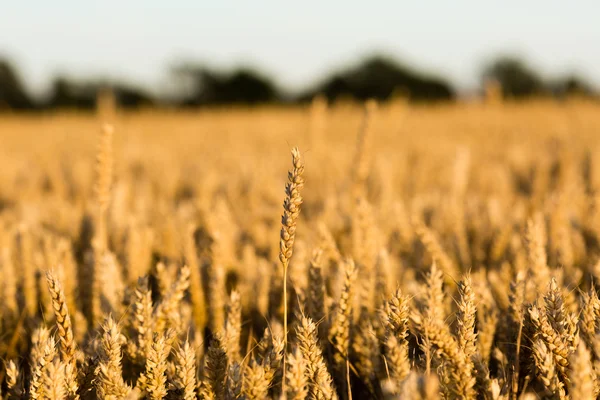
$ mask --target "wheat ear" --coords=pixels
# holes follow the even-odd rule
[[[334,317],[329,335],[330,340],[335,350],[334,357],[334,361],[337,372],[344,372],[350,344],[350,342],[354,304],[354,284],[357,274],[357,268],[352,260],[347,260],[343,285],[337,311]]]
[[[73,336],[73,331],[70,316],[64,291],[61,284],[52,273],[47,272],[46,276],[48,287],[52,300],[52,306],[54,311],[60,344],[61,354],[61,358],[64,365],[62,372],[65,376],[65,385],[70,396],[77,396],[78,387],[77,382],[77,371],[75,358],[76,345]]]
[[[167,381],[166,372],[168,364],[167,359],[170,353],[172,344],[175,338],[175,332],[171,329],[160,335],[151,345],[147,356],[145,371],[138,381],[138,388],[146,392],[148,396],[151,400],[162,400],[167,394],[167,389],[166,385]]]
[[[583,340],[580,340],[577,349],[572,355],[570,363],[572,368],[570,373],[569,394],[572,399],[591,400],[596,398],[595,391],[597,377],[592,365],[591,355]]]
[[[21,379],[22,377],[18,368],[16,364],[12,359],[6,365],[6,382],[9,395],[15,398],[21,398],[22,394],[22,384]]]
[[[122,375],[122,353],[121,346],[125,339],[120,333],[118,325],[113,319],[109,317],[103,326],[104,333],[101,340],[103,353],[100,361],[94,372],[97,379],[95,379],[97,392],[100,397],[107,396],[126,396],[130,393],[130,388],[124,381]]]
[[[62,400],[67,398],[66,375],[65,370],[66,364],[57,359],[48,364],[46,372],[43,378],[44,396],[49,400]]]
[[[56,353],[55,342],[54,338],[51,336],[46,339],[44,343],[40,343],[41,348],[39,353],[34,360],[34,367],[32,373],[30,385],[29,396],[32,399],[42,399],[46,397],[45,389],[43,384],[44,378],[48,368],[48,365],[52,363]]]
[[[308,394],[308,388],[307,365],[306,360],[303,358],[299,348],[298,348],[287,357],[288,379],[287,394],[287,398],[291,400],[303,400],[307,398]]]
[[[303,200],[300,192],[304,185],[304,180],[303,176],[304,170],[304,164],[300,152],[297,147],[291,150],[293,169],[288,172],[288,182],[286,185],[286,195],[283,206],[284,210],[281,221],[282,225],[280,236],[280,249],[279,258],[283,268],[283,274],[284,330],[284,354],[287,347],[288,323],[287,279],[289,262],[293,253],[293,247],[296,234],[297,221],[299,216],[301,204]],[[283,391],[285,394],[285,373],[286,369],[284,367],[283,372]]]
[[[473,357],[477,351],[476,343],[477,335],[475,332],[475,320],[476,316],[475,295],[472,288],[471,279],[469,276],[465,276],[458,286],[461,297],[458,306],[458,313],[457,317],[458,329],[458,339],[459,345],[464,353],[467,360]]]
[[[175,385],[181,392],[181,398],[185,400],[192,400],[196,399],[196,356],[194,351],[191,347],[189,341],[186,340],[184,344],[175,351],[175,357],[177,368],[175,379]]]
[[[386,329],[385,340],[384,346],[385,350],[386,361],[390,370],[391,378],[398,384],[407,377],[410,371],[409,351],[407,339],[408,334],[409,312],[408,298],[402,295],[399,287],[386,305],[386,310],[383,323]]]
[[[62,360],[66,363],[72,362],[76,350],[74,341],[70,315],[67,306],[65,295],[61,284],[51,272],[47,272],[46,276],[48,287],[52,300],[52,304],[56,320],[56,324],[58,329],[58,335],[60,340],[61,356]]]
[[[333,400],[337,400],[338,397],[330,374],[324,359],[322,349],[320,348],[317,336],[317,328],[314,322],[310,318],[303,316],[297,329],[297,335],[299,346],[302,356],[305,361],[307,366],[309,386],[309,398]]]
[[[233,290],[230,295],[229,303],[227,307],[224,338],[224,344],[229,360],[232,362],[240,361],[240,342],[242,326],[241,317],[242,317],[241,306],[241,300],[239,292],[237,290]]]
[[[143,360],[152,342],[152,332],[154,321],[153,314],[152,293],[148,286],[148,277],[141,277],[138,280],[134,293],[135,304],[134,302],[132,309],[131,325],[135,333],[135,340],[131,346],[134,347],[134,352],[138,360]]]
[[[222,343],[222,339],[217,335],[212,339],[205,358],[206,358],[204,370],[204,379],[201,386],[200,391],[201,398],[208,399],[220,399],[224,397],[228,362],[227,355]]]

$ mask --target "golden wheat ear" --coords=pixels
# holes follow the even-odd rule
[[[60,340],[60,351],[62,366],[56,366],[58,373],[63,374],[64,376],[65,392],[71,397],[77,397],[78,388],[78,374],[76,360],[75,356],[76,352],[76,344],[74,337],[70,314],[67,305],[67,301],[62,287],[59,281],[51,272],[47,272],[46,277],[48,287],[52,301],[52,306],[54,311],[59,340]],[[54,388],[59,391],[62,390],[59,386]]]
[[[125,339],[121,332],[118,324],[109,316],[102,326],[103,333],[101,339],[101,355],[97,367],[94,372],[95,376],[95,384],[96,390],[100,397],[112,396],[125,397],[130,394],[131,388],[125,382],[123,378],[122,359],[122,346],[125,342]]]
[[[323,355],[323,351],[319,344],[317,333],[317,325],[309,318],[303,315],[299,325],[296,329],[296,334],[301,355],[306,365],[308,384],[309,397],[314,398],[337,399],[337,395],[330,372],[329,372]]]
[[[76,347],[73,337],[73,333],[70,316],[64,292],[60,283],[51,271],[46,273],[46,277],[49,291],[52,299],[52,304],[56,320],[61,350],[61,357],[64,362],[70,363],[74,358]]]
[[[187,400],[192,400],[196,399],[196,387],[197,383],[196,370],[197,370],[196,355],[188,340],[186,340],[183,345],[178,348],[175,352],[176,374],[174,378],[175,387],[182,393],[182,399]]]
[[[40,348],[38,353],[32,361],[33,368],[31,378],[29,389],[29,395],[31,399],[42,399],[47,398],[47,392],[44,384],[46,375],[47,375],[49,366],[53,361],[56,355],[56,344],[53,336],[49,336],[43,343],[39,343]]]
[[[308,367],[306,361],[302,356],[300,349],[297,348],[287,356],[287,367],[288,371],[287,375],[288,379],[287,392],[287,398],[291,400],[302,400],[307,398],[309,390],[308,373]]]
[[[286,186],[286,194],[283,205],[284,209],[281,221],[282,227],[280,233],[280,246],[279,259],[283,268],[283,295],[284,313],[283,317],[284,323],[284,357],[287,348],[288,326],[288,300],[287,296],[288,266],[293,253],[293,249],[297,226],[297,222],[303,200],[301,196],[301,190],[304,185],[304,164],[300,152],[297,148],[293,148],[291,152],[293,169],[288,174],[288,182]],[[285,378],[286,370],[284,367],[283,372],[283,391],[285,394]]]
[[[211,341],[205,358],[204,373],[204,377],[201,384],[200,391],[201,398],[216,399],[223,398],[225,391],[225,386],[227,374],[227,369],[228,361],[226,352],[222,343],[222,339],[219,335],[215,335]]]

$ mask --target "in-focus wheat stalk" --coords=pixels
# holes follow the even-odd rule
[[[288,270],[289,262],[292,256],[294,243],[296,235],[297,223],[300,211],[300,207],[303,201],[301,194],[301,190],[304,185],[304,164],[299,151],[296,147],[291,150],[293,169],[288,172],[288,182],[286,185],[286,195],[283,206],[284,210],[281,220],[282,227],[280,233],[279,259],[283,268],[283,296],[284,312],[283,320],[284,338],[284,348],[287,349],[288,323],[288,305],[287,290]],[[283,383],[285,386],[285,368],[283,371],[284,376]]]

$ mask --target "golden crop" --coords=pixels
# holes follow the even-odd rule
[[[180,112],[161,111],[127,114],[101,109],[96,117],[76,114],[5,115],[0,118],[0,356],[1,398],[62,399],[293,399],[435,399],[596,398],[600,391],[600,302],[596,289],[600,276],[600,163],[595,159],[600,147],[600,106],[573,99],[562,103],[546,101],[418,106],[403,103],[326,106],[317,100],[311,107],[234,108]]]

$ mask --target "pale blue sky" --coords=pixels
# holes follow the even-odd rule
[[[570,70],[580,73],[600,87],[600,1],[554,1],[548,0],[494,1],[477,0],[401,1],[287,1],[119,0],[89,1],[61,0],[18,1],[0,0],[0,54],[8,55],[17,65],[30,89],[40,92],[53,75],[60,72],[82,77],[101,76],[131,80],[157,92],[165,89],[168,76],[166,72],[169,65],[181,58],[203,60],[216,67],[230,67],[240,64],[254,66],[271,74],[281,86],[292,90],[320,79],[328,71],[358,60],[360,56],[379,50],[415,66],[447,76],[460,88],[475,87],[482,64],[497,53],[522,54],[549,78]]]

